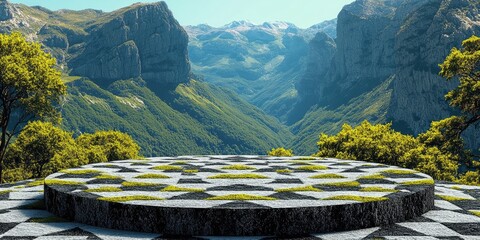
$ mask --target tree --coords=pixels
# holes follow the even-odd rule
[[[294,156],[293,152],[294,151],[290,149],[286,149],[282,147],[278,148],[273,148],[271,151],[267,152],[267,155],[271,156],[282,157],[289,157]]]
[[[36,178],[44,177],[61,169],[87,164],[88,160],[82,150],[78,148],[72,136],[72,133],[67,132],[49,122],[34,121],[27,124],[18,136],[14,143],[10,146],[7,161],[8,163],[16,168],[23,168],[26,173],[31,173],[31,177]]]
[[[140,148],[136,142],[127,134],[121,132],[115,131],[100,131],[93,134],[83,134],[79,136],[76,140],[79,146],[86,149],[89,160],[90,163],[97,162],[120,160],[137,158],[139,153]]]
[[[380,124],[372,125],[368,121],[364,121],[358,126],[354,128],[348,124],[344,124],[341,131],[336,135],[329,136],[325,134],[321,134],[318,144],[319,150],[316,155],[319,157],[332,157],[381,163],[414,169],[426,173],[436,179],[443,180],[454,180],[457,175],[458,166],[457,162],[452,160],[452,155],[444,153],[434,146],[432,147],[428,146],[412,136],[402,134],[391,129],[391,124]]]
[[[66,94],[66,87],[60,77],[60,72],[54,68],[56,61],[51,55],[44,52],[38,43],[27,42],[25,38],[19,33],[12,33],[11,35],[5,34],[0,34],[0,125],[1,132],[0,137],[0,183],[3,182],[3,173],[4,161],[7,148],[13,136],[17,135],[21,127],[29,121],[36,119],[48,120],[53,121],[60,119],[60,114],[56,107],[59,103],[62,95]]]
[[[461,122],[457,121],[454,125],[449,126],[453,129],[448,134],[452,135],[446,137],[450,139],[459,139],[464,131],[470,126],[480,121],[480,38],[476,36],[473,36],[462,42],[462,49],[453,48],[450,53],[446,58],[443,64],[440,64],[441,70],[440,75],[446,78],[447,80],[458,79],[460,83],[458,87],[449,92],[445,97],[452,107],[457,107],[462,111]]]

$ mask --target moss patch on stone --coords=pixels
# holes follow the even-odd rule
[[[245,194],[228,194],[230,195],[217,196],[208,198],[205,200],[235,200],[239,201],[258,200],[277,200],[276,198],[270,197],[253,195]]]
[[[47,179],[46,181],[45,179],[45,184],[50,185],[81,185],[85,183],[74,181],[65,180],[55,179]]]
[[[214,175],[207,178],[211,179],[268,179],[268,177],[263,175],[250,173],[248,174],[222,174]]]
[[[60,172],[67,174],[77,175],[81,175],[94,174],[101,173],[101,171],[90,169],[86,169],[72,170],[69,169],[65,170],[61,170]]]
[[[179,166],[169,165],[158,165],[160,166],[156,166],[151,169],[157,170],[168,171],[182,171],[183,169],[183,168]]]
[[[148,174],[143,174],[135,177],[135,178],[140,179],[163,179],[170,178],[169,176],[161,174],[150,174],[146,173]]]
[[[99,179],[114,180],[121,179],[120,177],[107,174],[101,174],[97,176],[94,178]]]
[[[301,166],[296,168],[297,170],[310,171],[323,170],[327,170],[328,168],[328,167],[321,165],[308,165],[304,166]]]
[[[329,173],[325,174],[320,174],[312,176],[309,178],[316,179],[334,179],[345,178],[344,176],[337,174],[332,173]]]
[[[196,188],[190,188],[180,187],[171,185],[162,189],[161,191],[166,192],[202,192],[206,191],[204,189]]]
[[[198,173],[199,170],[197,169],[187,169],[183,170],[184,173],[188,173],[193,174],[194,173]]]
[[[360,177],[359,179],[372,180],[377,180],[384,179],[385,177],[385,176],[379,173],[376,174],[368,175]]]
[[[294,172],[292,170],[288,169],[280,169],[276,170],[277,173],[284,174],[288,174]]]
[[[84,190],[84,192],[119,192],[123,191],[123,190],[117,187],[106,186],[104,187],[95,188]]]
[[[476,217],[480,217],[480,210],[469,210],[470,214],[471,212],[472,214],[478,216]]]
[[[172,165],[185,165],[189,164],[185,161],[176,161],[171,164]]]
[[[240,164],[233,164],[235,165],[231,165],[223,167],[222,168],[222,169],[227,170],[256,170],[256,168],[254,167],[249,166]]]
[[[450,202],[455,201],[459,201],[472,200],[467,198],[454,196],[449,195],[445,195],[437,194],[435,195],[442,199]]]
[[[383,201],[388,200],[388,198],[384,197],[370,197],[366,196],[348,195],[341,195],[337,196],[334,196],[322,199],[323,200],[348,200],[362,202],[366,202]]]
[[[13,191],[11,190],[1,190],[0,193],[0,195],[7,194]]]
[[[432,179],[424,179],[423,180],[419,180],[407,181],[400,184],[404,185],[432,185],[434,184],[434,180]]]
[[[377,187],[363,187],[365,188],[361,188],[360,191],[365,192],[398,192],[398,190],[393,189],[389,188]]]
[[[404,169],[391,169],[382,171],[384,173],[391,174],[406,175],[411,174],[418,173],[418,172],[414,170]]]
[[[317,158],[313,157],[303,157],[299,158],[295,158],[294,160],[305,161],[309,161],[318,160]]]
[[[274,191],[279,192],[300,192],[305,191],[315,192],[319,192],[323,191],[319,189],[312,186],[301,186],[301,187],[283,188],[277,189]]]
[[[336,187],[356,187],[360,186],[360,183],[356,181],[350,181],[346,182],[340,182],[324,183],[320,184],[320,185]]]
[[[124,181],[121,185],[125,187],[153,187],[161,185],[156,183],[141,182],[137,182]]]
[[[119,202],[136,201],[147,201],[162,200],[166,200],[163,198],[155,197],[151,196],[139,195],[136,195],[132,196],[127,196],[109,197],[101,197],[97,199],[103,201],[115,202]]]
[[[29,187],[41,186],[39,185],[44,185],[44,179],[39,179],[41,180],[36,180],[28,183],[28,184],[25,185]]]

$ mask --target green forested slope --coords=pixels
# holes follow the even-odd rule
[[[142,147],[141,151],[144,156],[190,154],[255,154],[264,153],[273,146],[280,146],[291,139],[291,134],[274,118],[268,117],[259,110],[229,92],[210,85],[192,80],[188,83],[178,85],[175,89],[169,90],[156,94],[146,87],[142,79],[116,81],[104,90],[90,80],[81,79],[68,83],[69,94],[63,108],[64,126],[77,134],[81,132],[92,132],[98,130],[115,129],[131,134]]]

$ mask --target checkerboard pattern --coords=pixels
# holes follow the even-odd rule
[[[204,157],[185,156],[174,158],[154,158],[146,160],[128,160],[88,165],[75,169],[71,169],[51,175],[46,180],[48,185],[54,185],[60,181],[56,189],[73,194],[81,194],[82,197],[117,200],[122,197],[138,198],[140,195],[159,199],[125,201],[126,204],[135,204],[151,206],[197,208],[233,208],[238,207],[275,208],[317,206],[349,204],[360,202],[354,198],[371,200],[400,197],[421,190],[423,186],[407,184],[412,182],[429,180],[433,182],[429,176],[418,172],[385,165],[356,161],[302,157],[279,158],[254,156],[208,156]],[[228,198],[240,194],[246,195],[247,200],[237,201]],[[66,182],[75,184],[61,185]]]
[[[480,187],[467,186],[444,182],[437,182],[435,186],[436,197],[435,204],[435,209],[418,218],[388,226],[378,227],[353,231],[324,234],[316,234],[301,237],[297,239],[480,239],[480,209]],[[43,186],[41,182],[32,180],[10,184],[0,185],[0,239],[176,239],[172,237],[155,234],[121,231],[99,228],[72,222],[57,218],[44,210],[43,197]],[[333,163],[338,160],[328,159],[324,160],[305,160],[315,165],[325,165],[327,169],[317,170],[313,173],[301,171],[297,174],[319,174],[323,171],[335,171],[340,175],[349,173],[364,174],[364,167],[375,174],[382,172],[387,175],[382,169],[386,166],[348,161],[338,161],[343,164]],[[261,171],[263,167],[272,168],[280,161],[291,161],[287,168],[291,168],[293,172],[283,174],[293,174],[298,166],[306,166],[299,160],[266,158],[270,161],[267,165],[251,164],[250,160],[243,160],[247,157],[230,157],[242,160],[239,164],[256,167],[256,170],[231,170],[251,173],[266,174],[270,176],[269,181],[276,181],[273,172]],[[107,173],[114,175],[120,173],[129,173],[133,177],[122,180],[133,181],[138,174],[144,174],[140,168],[134,169],[128,160],[109,165],[107,169],[116,169]],[[168,160],[164,158],[155,158],[148,161],[139,161],[133,166],[143,166],[145,170],[152,161],[169,161],[160,163],[168,166],[173,162],[180,161],[179,165],[183,165],[183,169],[189,168],[190,164],[181,163],[188,157],[182,157]],[[206,165],[210,161],[217,161],[221,164],[221,157],[211,156],[201,167],[197,166],[198,172],[187,170],[187,174],[200,173],[202,168],[224,170],[220,165]],[[378,183],[386,186],[392,184],[398,189],[402,182],[407,181],[405,177],[392,175],[375,181],[386,180],[394,183]],[[308,184],[314,186],[318,184],[303,181],[305,177],[300,178],[296,175],[282,176],[281,178],[301,179],[302,183],[281,183],[290,186],[304,186]],[[67,181],[76,181],[89,182],[94,176],[71,178],[66,171],[66,177],[61,179]],[[184,170],[175,173],[179,176],[174,186],[184,186],[179,183],[180,179],[195,179],[194,175],[184,175]],[[276,239],[272,236],[260,236],[258,237],[245,237],[245,239]],[[196,237],[196,239],[229,239],[226,237]],[[159,173],[173,176],[174,172],[162,169]],[[249,189],[262,197],[267,194],[258,193],[267,190]],[[185,187],[198,187],[199,183],[186,183]],[[225,193],[211,194],[219,189],[208,190],[212,196],[220,196]],[[361,184],[360,188],[369,183],[363,183],[361,177],[356,177]],[[82,191],[98,186],[87,185]],[[212,174],[224,174],[221,172],[209,172],[206,176]],[[217,186],[212,187],[224,186],[220,178]],[[419,179],[422,175],[417,176],[409,179]],[[324,188],[336,193],[335,188],[331,189]],[[273,186],[273,190],[278,188],[283,186]],[[260,184],[268,184],[261,181],[256,181]],[[286,165],[281,165],[281,169],[285,169]],[[301,195],[309,196],[302,191]],[[130,173],[128,169],[137,171]],[[200,160],[208,157],[199,157]],[[120,184],[119,188],[126,187]],[[239,185],[248,185],[243,182]],[[128,188],[122,191],[131,191]],[[232,190],[221,190],[228,192]],[[81,191],[77,189],[71,191]],[[123,167],[118,168],[119,164]]]

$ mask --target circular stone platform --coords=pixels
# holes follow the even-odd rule
[[[421,215],[434,207],[434,181],[427,175],[410,170],[379,164],[356,161],[302,157],[283,158],[251,156],[184,156],[180,157],[151,158],[146,160],[130,160],[93,164],[52,174],[45,181],[45,201],[47,209],[58,216],[79,222],[102,227],[117,229],[160,233],[170,235],[285,235],[289,236],[305,234],[358,229],[400,222]]]

